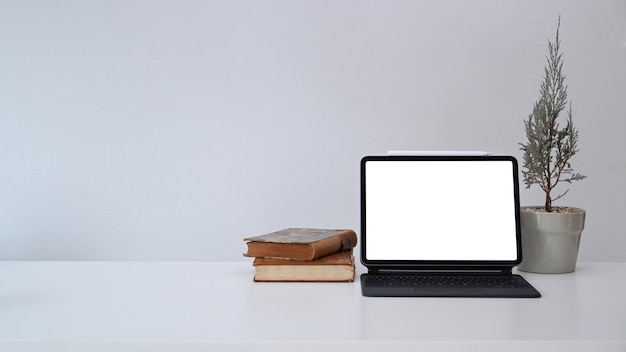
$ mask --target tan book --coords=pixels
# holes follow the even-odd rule
[[[355,273],[355,265],[352,250],[332,254],[313,261],[298,261],[267,258],[255,258],[254,262],[255,272],[254,281],[261,282],[350,282],[354,281]]]
[[[353,230],[341,229],[290,228],[259,236],[244,238],[247,245],[247,251],[243,256],[254,257],[260,257],[295,260],[305,261],[309,261],[342,251],[354,248],[357,242],[357,235]]]

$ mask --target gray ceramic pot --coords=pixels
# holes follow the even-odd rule
[[[518,266],[518,270],[537,273],[566,273],[575,271],[581,235],[584,226],[586,211],[579,208],[577,212],[560,213],[535,211],[536,207],[521,207],[522,262]]]

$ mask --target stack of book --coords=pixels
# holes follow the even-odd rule
[[[253,263],[255,270],[254,281],[263,282],[267,281],[320,282],[353,282],[355,274],[355,267],[353,250],[357,242],[357,234],[352,230],[342,230],[299,228],[289,228],[260,236],[243,238],[247,245],[247,251],[244,256],[255,258]]]

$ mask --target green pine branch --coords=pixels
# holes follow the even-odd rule
[[[578,132],[573,125],[571,103],[569,103],[565,127],[560,128],[559,117],[568,104],[567,97],[567,87],[563,70],[563,59],[560,50],[561,41],[559,36],[560,26],[560,16],[559,18],[555,42],[548,41],[548,48],[547,63],[544,69],[544,76],[540,86],[540,99],[534,103],[532,112],[524,123],[527,142],[519,144],[523,153],[523,163],[522,176],[527,189],[536,184],[545,192],[545,210],[549,212],[553,211],[552,202],[564,196],[569,190],[555,196],[551,195],[554,189],[561,182],[569,183],[583,179],[587,177],[574,171],[569,161],[577,152]]]

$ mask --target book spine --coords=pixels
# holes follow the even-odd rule
[[[312,243],[311,246],[313,249],[313,257],[309,260],[314,260],[325,256],[331,254],[350,249],[356,246],[357,241],[357,237],[355,232],[351,230],[348,230],[337,235]]]

